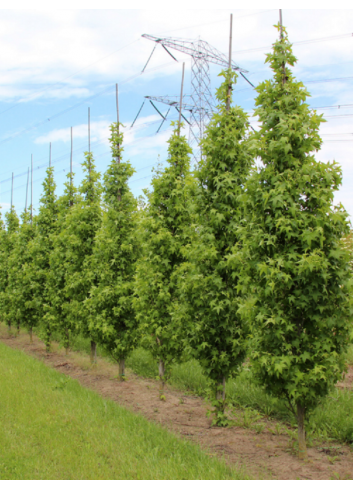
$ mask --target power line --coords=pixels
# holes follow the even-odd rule
[[[216,21],[203,24],[194,25],[192,26],[188,26],[180,28],[162,32],[162,34],[167,34],[173,32],[189,29],[198,27],[202,27],[210,25],[218,24],[222,23],[229,22],[228,19],[226,20]],[[233,19],[241,18],[249,16],[259,15],[267,12],[276,10],[278,9],[268,9],[257,12],[254,12],[246,14],[235,16],[233,14]]]
[[[135,125],[133,129],[129,128],[124,131],[124,134],[134,131],[138,128],[144,129],[142,128],[147,127],[156,124],[160,122],[159,120],[155,121],[145,122]],[[41,158],[34,163],[36,164],[41,161],[46,161],[46,163],[36,167],[35,171],[44,167],[46,167],[47,163],[47,156]],[[61,156],[56,158],[53,162],[54,164],[63,159],[68,158],[67,153],[65,153]],[[105,138],[102,138],[92,143],[92,146],[96,146],[102,142],[109,141]],[[0,175],[4,175],[10,171],[15,171],[20,168],[26,167],[26,163],[14,169],[9,170],[1,174]],[[87,145],[83,145],[74,151],[74,154],[76,154],[84,149]],[[9,181],[9,179],[5,179],[0,182],[0,184],[5,183]],[[15,178],[25,175],[25,172],[15,176]],[[170,118],[166,120],[170,121],[174,119]],[[132,143],[127,143],[128,145]]]
[[[54,87],[73,77],[92,66],[109,57],[140,40],[140,36],[139,38],[107,55],[99,59],[77,71],[69,75],[61,80],[49,85],[43,89],[35,92],[30,93],[27,97],[29,97],[48,92],[50,90]],[[1,112],[0,111],[0,115],[14,108],[23,101],[23,96],[22,98],[15,103],[15,104]]]
[[[139,138],[129,143],[124,144],[124,147],[127,147],[140,141],[153,137],[155,135],[150,135]],[[53,166],[60,161],[68,159],[68,154],[66,153],[52,161],[52,166]],[[105,138],[101,138],[101,139],[91,144],[94,148],[99,145],[108,140]],[[160,122],[159,120],[141,124],[138,126],[148,126],[156,124]],[[47,167],[47,162],[44,164],[33,168],[34,172]],[[86,144],[85,144],[73,152],[73,154],[77,154],[86,148]],[[111,149],[107,151],[94,157],[95,160],[100,157],[111,153]],[[14,176],[14,179],[19,178],[27,174],[27,171],[22,173]],[[12,177],[10,179],[6,179],[0,182],[0,186],[1,185],[10,181]],[[55,174],[66,170],[64,169],[60,169],[55,172]],[[170,129],[168,128],[160,133],[160,134],[168,132]],[[24,187],[22,185],[15,188],[15,190]],[[140,171],[153,165],[148,166],[138,170]],[[1,193],[4,194],[8,193],[10,191],[6,191]],[[33,181],[35,183],[41,180],[41,179]],[[76,164],[73,166],[80,166],[80,164]],[[170,117],[169,121],[173,120]]]
[[[299,45],[312,43],[321,42],[332,40],[336,40],[346,38],[351,38],[353,37],[353,33],[349,33],[345,34],[321,38],[318,38],[300,41],[295,41],[290,45]],[[262,51],[264,49],[272,49],[272,46],[264,46],[262,47],[253,48],[242,50],[234,51],[233,55],[234,54],[246,53],[258,51]]]
[[[45,93],[67,80],[74,77],[78,74],[84,71],[105,59],[130,46],[137,42],[141,42],[141,36],[133,41],[110,53],[102,57],[78,70],[65,77],[60,80],[48,85],[43,89],[28,93],[27,98],[33,97],[37,95]],[[185,29],[205,26],[220,23],[229,22],[224,20],[202,24],[175,29],[167,32],[172,32]],[[267,12],[272,11],[277,9],[268,9],[257,12],[254,12],[233,17],[236,18],[240,18],[250,16],[258,15]],[[1,115],[14,108],[22,102],[23,102],[24,96],[11,106],[0,112],[0,116]]]
[[[109,86],[97,93],[85,99],[80,102],[73,105],[51,116],[47,117],[38,123],[32,125],[0,141],[0,145],[5,143],[18,137],[25,133],[35,129],[60,116],[65,114],[70,111],[98,97],[104,93],[106,93],[110,91],[115,93],[115,85],[109,85]],[[138,73],[129,77],[121,82],[120,81],[120,85],[123,85],[142,75],[140,71]],[[169,62],[150,69],[144,71],[144,73],[156,71],[162,67],[172,64],[173,63]]]

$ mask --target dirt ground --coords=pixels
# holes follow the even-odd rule
[[[158,423],[198,444],[209,453],[214,456],[224,457],[227,463],[241,467],[255,479],[319,480],[336,479],[353,479],[353,451],[348,445],[326,442],[324,447],[317,443],[308,449],[308,459],[302,462],[296,457],[293,440],[288,433],[283,433],[284,425],[265,418],[261,419],[263,431],[237,426],[233,426],[225,428],[211,427],[211,420],[205,415],[210,407],[201,397],[194,396],[167,386],[165,391],[166,401],[161,401],[158,396],[159,382],[139,377],[128,371],[128,380],[121,383],[118,379],[118,367],[99,357],[97,366],[92,368],[86,355],[72,351],[66,357],[64,351],[54,344],[52,353],[46,353],[43,343],[34,336],[32,345],[27,334],[23,331],[17,338],[9,336],[5,328],[0,327],[0,340],[9,347],[19,349],[41,360],[47,365],[79,381],[81,385],[97,392],[103,397],[111,399],[130,410],[141,414],[150,420]],[[353,380],[353,369],[346,376],[342,386],[352,388]],[[243,416],[240,411],[232,413],[236,416]]]

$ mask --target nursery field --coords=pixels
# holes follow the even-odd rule
[[[88,356],[89,345],[86,340],[78,337],[68,357],[55,341],[52,353],[46,353],[43,343],[35,336],[32,346],[23,330],[18,337],[9,337],[5,326],[0,327],[2,366],[1,379],[5,379],[13,371],[8,381],[1,381],[1,399],[8,399],[3,430],[8,430],[6,442],[2,443],[1,478],[106,478],[163,478],[252,478],[277,479],[353,479],[353,454],[351,446],[353,394],[352,390],[353,370],[349,370],[343,386],[337,387],[325,401],[313,413],[308,430],[308,461],[301,462],[297,457],[295,421],[288,416],[284,406],[263,392],[251,379],[250,371],[245,369],[236,382],[228,381],[227,388],[231,424],[226,428],[212,427],[207,412],[210,408],[207,398],[207,384],[196,362],[189,362],[175,366],[166,389],[166,402],[158,399],[157,367],[147,352],[138,348],[127,364],[128,379],[124,382],[118,382],[118,366],[114,364],[102,353],[95,368],[91,368]],[[168,438],[160,425],[194,443],[180,441],[171,434]],[[22,353],[23,351],[41,359],[40,364]],[[190,454],[189,450],[196,450],[192,465],[189,466]],[[21,353],[5,348],[3,344],[23,350]],[[97,392],[102,397],[82,387],[73,379]],[[58,446],[57,431],[62,434],[63,443]],[[144,446],[137,448],[136,438],[144,440]],[[76,446],[83,446],[84,452],[77,454]],[[45,367],[43,362],[67,376]],[[134,460],[142,461],[140,466],[134,465]],[[180,455],[175,447],[180,443]],[[24,440],[20,433],[28,434]],[[15,392],[12,385],[20,387]],[[352,363],[351,350],[348,360]]]
[[[157,164],[149,188],[137,200],[128,185],[136,169],[122,157],[124,136],[119,119],[110,125],[111,162],[103,175],[96,168],[92,152],[85,152],[82,166],[84,177],[77,188],[71,167],[62,196],[56,194],[55,170],[49,163],[37,214],[31,205],[19,217],[13,205],[0,222],[0,333],[2,362],[0,368],[1,449],[0,469],[2,478],[59,479],[230,479],[246,477],[264,479],[353,479],[353,348],[353,256],[351,220],[342,206],[334,206],[334,194],[342,183],[342,169],[335,161],[324,163],[314,159],[323,142],[319,130],[325,119],[305,102],[309,94],[290,69],[296,62],[285,26],[278,24],[279,38],[266,58],[274,77],[257,85],[254,116],[258,118],[258,130],[251,126],[248,113],[231,101],[238,74],[230,67],[220,73],[223,79],[215,94],[218,103],[201,141],[202,157],[192,170],[192,149],[182,132],[181,109],[169,137],[167,167]]]

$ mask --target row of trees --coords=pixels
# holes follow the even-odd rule
[[[21,225],[13,207],[5,216],[6,224],[0,223],[0,316],[9,326],[23,324],[31,334],[36,327],[49,349],[53,332],[59,332],[67,352],[72,335],[80,334],[91,340],[91,362],[95,361],[97,343],[119,363],[119,373],[123,379],[126,358],[137,345],[143,344],[159,363],[162,400],[164,382],[173,363],[187,357],[196,357],[214,388],[215,422],[225,424],[225,382],[231,376],[236,376],[248,355],[257,380],[271,393],[285,400],[298,421],[300,456],[306,456],[304,418],[340,377],[344,369],[343,352],[352,338],[350,326],[352,315],[350,254],[340,241],[349,231],[348,216],[342,206],[333,207],[333,193],[341,183],[341,170],[337,164],[316,162],[313,154],[322,146],[318,130],[323,119],[305,103],[308,94],[303,84],[295,80],[289,68],[296,62],[285,31],[267,58],[275,77],[258,85],[256,101],[260,130],[252,132],[245,111],[230,105],[230,86],[234,85],[237,75],[229,70],[222,73],[224,80],[217,92],[218,108],[207,129],[202,145],[203,158],[194,174],[190,170],[190,149],[177,124],[169,141],[169,167],[155,171],[151,190],[139,204],[130,191],[128,181],[135,171],[122,159],[123,139],[118,123],[111,126],[112,161],[101,183],[91,153],[86,153],[83,165],[85,176],[79,189],[75,188],[70,173],[63,196],[56,198],[53,168],[48,168],[38,215],[33,218],[27,209],[21,216]],[[257,156],[263,162],[259,168],[254,164]]]

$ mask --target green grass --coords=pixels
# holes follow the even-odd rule
[[[197,446],[170,433],[159,425],[154,424],[87,389],[81,387],[79,383],[47,367],[41,362],[17,350],[13,350],[0,343],[0,479],[76,479],[244,479],[244,474],[228,466],[221,460],[209,456]]]

